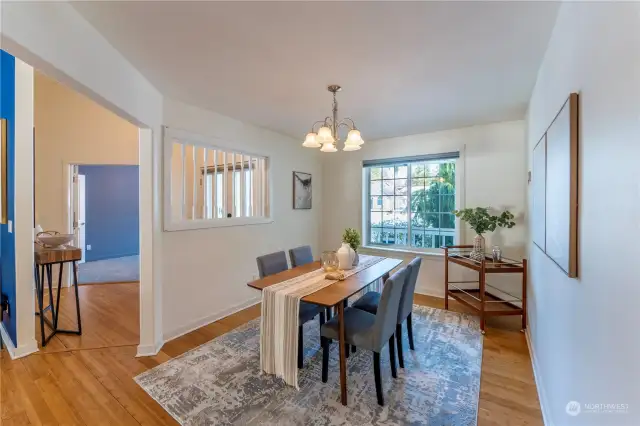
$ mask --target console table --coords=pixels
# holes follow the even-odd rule
[[[522,331],[526,330],[527,259],[519,261],[502,257],[500,261],[494,262],[490,256],[486,255],[484,260],[480,261],[469,258],[473,245],[459,245],[455,246],[440,247],[445,251],[445,309],[448,309],[449,296],[475,311],[480,317],[480,325],[481,333],[485,334],[485,321],[488,316],[522,315]],[[486,282],[487,274],[503,274],[505,273],[521,274],[521,286],[522,296],[518,297],[496,288]],[[478,281],[449,281],[449,263],[453,263],[478,272]],[[479,284],[477,288],[466,288],[475,283]]]
[[[70,246],[66,246],[59,248],[45,248],[35,243],[34,248],[35,276],[37,299],[38,297],[38,312],[35,314],[40,317],[41,342],[43,348],[56,333],[74,334],[81,335],[82,333],[76,262],[82,259],[82,252],[80,248]],[[71,330],[59,329],[58,325],[60,301],[60,293],[62,282],[63,269],[65,263],[72,263],[73,283],[75,291],[77,322],[77,330]],[[55,305],[54,305],[52,288],[53,284],[52,271],[55,264],[59,265],[57,292]],[[49,297],[49,305],[44,307],[44,296],[45,274],[47,278]],[[50,327],[52,331],[49,336],[45,336],[45,323]],[[45,311],[51,311],[51,321],[45,315]]]

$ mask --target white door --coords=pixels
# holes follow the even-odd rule
[[[75,236],[75,246],[82,249],[82,259],[77,263],[84,263],[86,246],[85,241],[85,226],[86,222],[85,213],[85,175],[78,174],[78,166],[74,166],[73,191],[73,204],[74,214],[73,229]]]

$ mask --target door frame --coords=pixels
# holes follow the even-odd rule
[[[26,142],[33,138],[33,67],[41,71],[138,127],[140,211],[140,342],[137,348],[137,356],[152,356],[157,354],[164,343],[163,332],[162,269],[162,186],[163,96],[137,72],[135,83],[131,87],[136,96],[131,100],[131,92],[111,94],[113,83],[112,70],[121,71],[135,70],[125,61],[118,62],[109,71],[97,72],[91,60],[73,61],[84,56],[69,56],[73,50],[63,49],[50,56],[45,37],[27,38],[16,33],[17,39],[2,37],[3,44],[2,49],[14,56],[21,69],[16,68],[16,77],[21,76],[21,85],[16,87],[16,105],[21,104],[21,118],[16,123],[16,130]],[[16,288],[18,332],[18,347],[14,356],[22,356],[38,350],[33,323],[34,290],[33,222],[17,221],[16,233],[16,270],[20,272],[16,280]],[[22,174],[15,184],[16,193],[31,196],[28,203],[21,196],[15,210],[18,217],[30,217],[34,214],[33,195],[33,144],[16,144],[16,172]],[[66,31],[59,39],[72,32],[79,22],[68,21],[70,25],[57,28]],[[91,45],[86,43],[81,46],[85,53],[92,53],[95,49],[94,42],[103,40],[94,38]],[[107,53],[119,60],[120,56],[113,49]],[[46,17],[37,10],[37,19]],[[53,21],[44,19],[46,25]]]
[[[65,182],[62,195],[63,199],[63,218],[65,218],[66,226],[65,232],[70,234],[74,233],[73,220],[73,200],[74,196],[73,191],[73,168],[76,166],[90,166],[94,165],[107,166],[138,166],[140,173],[140,164],[121,163],[121,164],[110,163],[78,162],[70,161],[63,164],[63,182]],[[71,286],[71,276],[68,272],[68,267],[63,272],[63,286],[67,287]],[[140,226],[142,223],[142,210],[139,210],[138,218]],[[143,243],[141,238],[139,244],[139,255],[141,255]],[[138,202],[140,206],[141,193],[139,193]],[[142,265],[139,264],[140,272],[142,272]],[[83,251],[83,259],[86,257]],[[142,274],[141,279],[140,283],[142,283]],[[86,202],[86,193],[85,200]]]

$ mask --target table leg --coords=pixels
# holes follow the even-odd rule
[[[481,266],[479,274],[480,308],[480,326],[481,334],[485,335],[485,280],[486,276],[485,272],[486,268],[485,264],[485,260],[481,260]]]
[[[345,337],[344,310],[344,304],[339,302],[338,307],[339,331],[339,349],[340,371],[341,402],[345,407],[347,404],[347,389],[346,374]]]
[[[52,280],[52,265],[50,264],[46,266],[47,274],[47,280],[49,295],[49,306],[50,306],[52,322],[54,322],[54,318],[56,318],[56,313],[55,308],[53,304]]]
[[[61,290],[61,284],[62,280],[63,270],[64,263],[60,263],[59,267],[58,282],[58,289],[56,297],[56,312],[58,315],[55,315],[54,326],[55,329],[59,328],[58,327],[59,311],[59,307]]]
[[[448,249],[446,248],[443,250],[445,251],[444,268],[444,277],[445,285],[444,300],[445,310],[449,310],[448,301],[449,284],[448,279],[449,279],[448,274],[449,270],[448,269]]]
[[[44,277],[44,266],[40,267],[36,266],[36,293],[38,301],[39,314],[40,320],[41,341],[41,345],[43,348],[46,344],[45,338],[44,323],[43,295]]]
[[[77,264],[75,260],[72,265],[73,270],[74,282],[76,302],[77,319],[78,329],[78,334],[82,334],[81,316],[79,298],[78,283]]]
[[[522,284],[522,327],[521,332],[525,332],[527,325],[527,260],[523,258],[522,265],[523,263]]]

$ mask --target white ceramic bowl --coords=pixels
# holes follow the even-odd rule
[[[37,237],[38,241],[47,246],[52,247],[56,247],[70,243],[74,239],[74,234],[59,234],[55,235],[41,235]]]

